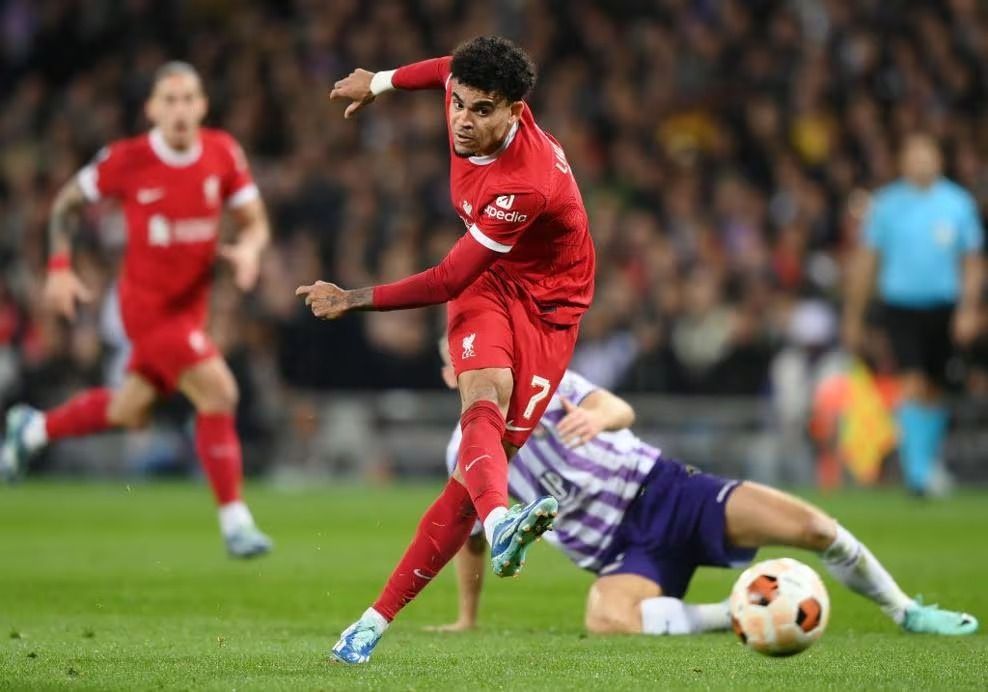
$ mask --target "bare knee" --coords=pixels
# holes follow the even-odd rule
[[[819,510],[814,509],[807,512],[801,521],[800,536],[801,547],[818,552],[825,550],[832,545],[836,537],[836,521]]]
[[[470,371],[461,374],[458,381],[463,411],[479,401],[490,401],[496,404],[503,414],[506,413],[510,400],[513,387],[510,370],[499,368],[493,368],[484,370]]]
[[[618,634],[641,633],[641,616],[638,607],[629,603],[618,606],[612,603],[610,607],[598,607],[588,608],[585,617],[585,626],[588,633],[595,634]]]
[[[235,412],[239,399],[239,390],[233,374],[222,360],[215,359],[196,366],[184,373],[179,381],[179,388],[190,400],[199,414],[231,414]]]
[[[900,379],[901,385],[901,396],[903,400],[912,400],[931,404],[935,403],[939,400],[941,395],[937,386],[926,376],[922,373],[916,372],[907,372],[902,375]]]
[[[585,617],[585,627],[589,633],[600,634],[640,633],[642,629],[640,605],[640,594],[630,590],[621,588],[621,584],[602,584],[600,580],[591,586],[588,596]]]
[[[239,400],[239,389],[236,380],[232,377],[217,378],[216,387],[200,398],[200,401],[195,403],[198,413],[235,413]]]
[[[150,407],[144,406],[125,405],[117,404],[111,401],[111,403],[107,410],[107,420],[115,427],[119,427],[134,430],[141,429],[147,426],[150,420]]]
[[[481,381],[472,384],[467,388],[461,388],[461,396],[464,408],[468,408],[475,403],[479,401],[491,401],[501,405],[501,397],[497,387],[491,381]]]
[[[156,392],[151,385],[138,376],[130,375],[121,388],[115,390],[108,404],[106,414],[108,423],[112,426],[130,429],[140,429],[146,427],[150,421],[152,408],[156,397]]]

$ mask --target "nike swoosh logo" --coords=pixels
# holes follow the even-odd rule
[[[414,575],[420,578],[428,581],[432,579],[434,575],[432,576],[427,575],[417,568],[412,571]]]
[[[161,188],[154,188],[152,189],[144,189],[138,190],[136,195],[137,201],[141,204],[149,204],[164,197],[165,194],[165,190]]]
[[[507,423],[505,427],[507,431],[529,431],[533,430],[534,426],[532,427],[518,427],[511,424]]]
[[[482,459],[486,458],[490,458],[491,455],[485,454],[476,458],[467,464],[466,464],[464,468],[464,472],[469,471],[473,465]]]

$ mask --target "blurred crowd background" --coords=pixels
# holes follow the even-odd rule
[[[322,277],[350,288],[402,277],[439,260],[463,230],[449,203],[447,146],[441,99],[436,94],[388,95],[350,121],[326,98],[331,84],[354,68],[383,69],[449,52],[461,40],[483,33],[507,34],[529,51],[540,69],[531,103],[539,122],[563,143],[589,208],[599,265],[596,303],[584,322],[573,368],[618,392],[759,397],[783,410],[804,410],[821,369],[839,368],[839,312],[846,257],[855,244],[872,190],[897,176],[897,141],[918,128],[934,133],[944,146],[948,175],[970,190],[988,212],[988,9],[976,0],[671,0],[317,1],[5,0],[0,8],[0,400],[52,404],[78,385],[115,380],[126,360],[126,344],[114,309],[113,277],[125,240],[121,214],[109,204],[89,208],[77,246],[76,265],[100,297],[71,330],[39,310],[48,210],[56,190],[105,143],[146,129],[142,108],[153,70],[168,59],[186,59],[202,71],[211,104],[208,124],[229,130],[244,146],[271,216],[274,238],[257,292],[242,298],[220,271],[211,330],[236,369],[245,395],[240,423],[248,439],[266,440],[288,415],[303,429],[305,401],[350,390],[439,389],[437,341],[445,320],[441,309],[355,316],[329,324],[314,321],[293,296],[293,287]],[[955,371],[955,385],[974,396],[988,392],[980,343]],[[877,337],[869,342],[879,371],[888,351]]]

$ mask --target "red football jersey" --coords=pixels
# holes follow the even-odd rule
[[[532,309],[546,321],[562,325],[574,325],[590,305],[594,288],[595,252],[589,229],[589,222],[582,198],[562,148],[557,141],[538,126],[526,103],[519,121],[509,133],[500,150],[489,156],[463,158],[454,153],[452,135],[449,131],[451,154],[451,196],[454,207],[473,237],[487,248],[503,255],[488,269],[508,291],[515,291],[531,304]],[[445,87],[447,122],[451,99],[450,76],[451,59],[447,57],[400,68],[393,77],[393,84],[400,88]]]
[[[184,152],[170,148],[159,131],[115,142],[102,150],[78,175],[78,181],[87,199],[118,198],[127,222],[127,244],[119,289],[122,317],[129,336],[142,334],[174,315],[205,322],[220,219],[224,206],[235,207],[256,199],[259,194],[240,146],[227,132],[202,128],[197,145]]]

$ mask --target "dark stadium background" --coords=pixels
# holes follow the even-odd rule
[[[456,398],[441,390],[435,344],[444,323],[441,309],[355,316],[329,324],[314,321],[293,296],[294,286],[322,277],[350,287],[398,278],[438,260],[462,230],[448,200],[445,130],[439,100],[426,94],[381,99],[352,123],[326,98],[330,85],[357,65],[377,70],[447,52],[464,38],[493,31],[513,37],[531,53],[541,70],[532,104],[541,123],[563,142],[588,205],[599,258],[597,300],[584,325],[573,367],[636,402],[644,436],[708,468],[781,482],[808,483],[814,475],[804,412],[818,373],[841,367],[837,328],[845,259],[856,238],[870,191],[896,176],[895,144],[907,131],[926,128],[942,139],[949,175],[971,191],[988,211],[988,15],[976,0],[937,2],[802,0],[616,2],[414,2],[54,1],[9,0],[0,6],[0,403],[54,404],[78,387],[118,379],[127,347],[112,307],[112,278],[124,241],[121,215],[108,205],[88,209],[77,245],[77,267],[102,298],[70,330],[39,310],[48,208],[58,187],[106,142],[144,130],[142,106],[154,68],[170,58],[188,59],[202,71],[212,104],[208,124],[228,129],[244,144],[271,215],[275,243],[265,258],[261,288],[242,300],[227,280],[215,292],[212,332],[235,368],[244,394],[240,420],[251,471],[292,476],[350,472],[371,476],[440,473],[443,444],[456,418]],[[194,466],[183,403],[164,406],[151,432],[61,444],[39,461],[36,472],[186,471]],[[988,396],[988,343],[984,339],[954,368],[953,403],[960,414],[946,459],[965,481],[985,476],[982,399]],[[879,370],[888,367],[888,347],[875,337],[871,357]]]

